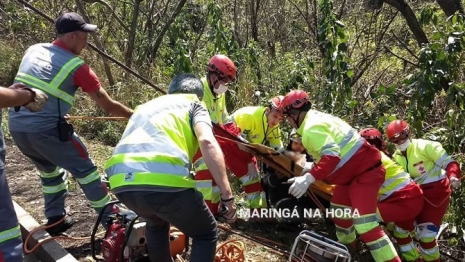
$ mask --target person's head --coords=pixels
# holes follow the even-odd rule
[[[289,149],[294,152],[304,153],[306,152],[305,148],[302,143],[301,136],[298,134],[296,129],[294,128],[291,132],[289,140],[290,146],[290,148]]]
[[[281,103],[280,110],[284,115],[286,119],[293,128],[299,128],[304,119],[306,114],[311,108],[312,104],[307,93],[302,90],[293,90],[286,94],[282,102]]]
[[[228,89],[228,85],[236,80],[236,68],[233,62],[225,55],[218,54],[211,57],[209,62],[207,68],[208,69],[207,80],[211,89],[214,93],[219,95],[225,93]]]
[[[280,122],[284,119],[284,115],[280,112],[280,106],[284,96],[275,96],[277,97],[273,97],[269,102],[269,105],[267,106],[265,110],[265,114],[266,114],[269,127],[274,127],[280,124]]]
[[[386,134],[390,142],[394,144],[397,149],[401,151],[406,151],[411,142],[410,139],[410,129],[409,125],[406,121],[402,120],[395,120],[391,122],[390,122],[386,128]]]
[[[87,45],[88,32],[94,32],[98,29],[96,25],[86,23],[84,19],[77,13],[72,12],[70,13],[66,13],[62,15],[55,20],[55,26],[57,34],[58,39],[62,41],[70,50],[74,55],[80,55],[82,51]]]
[[[168,94],[175,94],[179,93],[190,94],[195,94],[198,96],[199,100],[203,100],[204,92],[203,85],[201,81],[196,75],[189,73],[184,73],[175,76],[169,85],[168,92]]]
[[[359,133],[368,143],[374,146],[379,150],[384,152],[387,153],[386,143],[385,142],[383,138],[382,134],[378,129],[374,128],[364,128],[366,129],[362,129]]]

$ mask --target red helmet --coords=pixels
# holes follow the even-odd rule
[[[378,129],[374,128],[364,128],[366,129],[362,129],[359,133],[363,138],[367,140],[367,142],[373,145],[379,149],[385,151],[386,149],[386,144],[382,136],[382,134]]]
[[[210,58],[208,65],[208,69],[210,72],[214,72],[218,74],[220,78],[225,78],[229,81],[227,82],[231,82],[235,81],[236,77],[236,68],[234,64],[227,56],[219,54],[218,54]]]
[[[374,128],[364,128],[366,129],[362,129],[359,133],[363,138],[368,139],[382,139],[382,134],[378,129]]]
[[[397,141],[399,141],[403,140],[409,136],[410,132],[409,124],[403,120],[395,120],[391,122],[390,122],[387,127],[386,129],[386,133],[389,140],[394,143]]]
[[[270,100],[270,104],[271,108],[279,111],[281,107],[281,104],[284,98],[284,96],[277,96],[275,97],[274,97]]]
[[[307,93],[305,91],[301,90],[295,90],[291,91],[285,95],[283,101],[281,102],[281,106],[280,110],[284,113],[290,109],[293,108],[299,108],[306,104],[306,103],[310,103],[309,97]]]

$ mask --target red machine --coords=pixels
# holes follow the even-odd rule
[[[115,262],[150,262],[147,251],[145,232],[145,221],[141,220],[133,211],[128,210],[112,215],[108,219],[108,228],[103,238],[96,241],[95,235],[100,224],[103,212],[108,206],[119,203],[119,201],[115,201],[106,205],[100,213],[98,218],[94,226],[91,237],[91,250],[92,256],[96,261]],[[188,238],[176,228],[172,227],[170,233],[171,255],[174,257],[188,251]],[[97,257],[96,252],[96,243],[100,244],[101,257]]]

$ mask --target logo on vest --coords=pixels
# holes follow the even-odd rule
[[[130,182],[134,181],[134,175],[131,171],[131,173],[127,173],[124,178],[125,183],[126,182]]]
[[[413,165],[421,175],[425,174],[426,172],[426,170],[424,166],[423,161],[416,163]]]

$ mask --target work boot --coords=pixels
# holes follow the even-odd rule
[[[66,217],[62,222],[50,228],[45,229],[51,236],[58,235],[64,232],[70,228],[71,228],[74,223],[74,220],[70,217]],[[48,226],[54,224],[59,221],[63,219],[64,216],[55,216],[49,218],[47,224],[46,222],[46,226]]]

